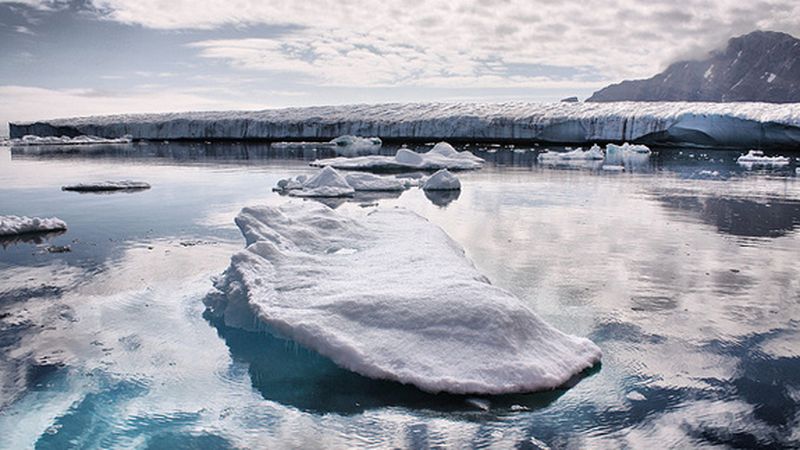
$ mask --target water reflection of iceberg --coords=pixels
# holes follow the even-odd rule
[[[35,232],[16,235],[4,236],[0,236],[0,245],[4,248],[12,245],[21,244],[19,243],[33,244],[37,245],[64,234],[66,230],[58,230],[60,231],[40,232]]]
[[[442,411],[475,410],[466,400],[470,397],[459,395],[426,393],[411,386],[389,381],[371,379],[339,367],[325,357],[265,331],[249,331],[224,325],[223,320],[214,319],[207,313],[206,318],[214,325],[228,347],[234,360],[247,363],[252,385],[264,398],[307,411],[323,413],[356,414],[367,410],[389,406],[402,406],[417,409],[421,408]],[[552,391],[530,394],[491,396],[489,401],[493,408],[509,410],[514,404],[532,410],[546,407],[564,394],[565,389],[557,389]]]
[[[800,224],[800,202],[782,199],[770,198],[759,201],[743,198],[715,197],[706,197],[683,195],[667,195],[659,198],[661,204],[671,210],[680,212],[690,217],[699,219],[706,223],[717,227],[720,232],[732,235],[751,237],[780,237],[795,230]]]
[[[445,207],[460,197],[461,190],[449,190],[441,191],[429,190],[425,190],[424,193],[427,199],[431,201],[435,205],[441,207]]]

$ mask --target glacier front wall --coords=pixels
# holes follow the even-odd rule
[[[383,139],[409,140],[530,141],[557,143],[628,142],[733,147],[781,147],[800,148],[800,104],[648,102],[586,103],[513,103],[494,104],[455,103],[352,105],[277,109],[256,111],[198,112],[99,116],[10,124],[11,138],[27,135],[56,136],[93,135],[110,138],[131,135],[134,139],[255,140],[328,140],[341,135],[379,136]]]

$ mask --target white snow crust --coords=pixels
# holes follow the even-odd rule
[[[668,102],[548,103],[510,102],[506,103],[428,103],[348,105],[276,109],[257,111],[228,111],[96,116],[14,124],[10,126],[12,138],[26,134],[61,135],[60,126],[81,134],[116,137],[129,134],[136,139],[308,139],[325,140],[344,135],[379,136],[383,139],[445,139],[540,141],[559,143],[584,143],[607,141],[691,143],[697,145],[747,147],[771,145],[800,145],[800,104]]]
[[[226,272],[215,283],[216,290],[204,300],[211,312],[224,317],[229,326],[252,327],[253,314],[273,332],[283,335],[332,359],[336,364],[365,376],[411,384],[430,392],[497,394],[554,389],[601,359],[601,350],[588,339],[566,335],[546,323],[514,295],[489,283],[465,256],[464,250],[439,228],[409,210],[398,208],[339,212],[313,202],[291,203],[278,207],[261,206],[243,209],[235,220],[246,240],[246,248],[234,255]]]
[[[67,229],[67,225],[63,220],[56,218],[45,218],[8,215],[4,216],[0,216],[0,236],[12,236],[21,234],[54,231],[62,231]]]
[[[401,191],[407,189],[412,184],[403,181],[394,177],[382,176],[372,174],[364,172],[358,172],[356,173],[347,173],[344,178],[351,187],[356,191]]]
[[[137,181],[123,180],[121,181],[111,181],[95,182],[81,183],[70,185],[62,186],[62,190],[69,191],[91,192],[96,191],[134,190],[148,189],[151,187],[148,183]]]
[[[418,153],[401,147],[394,156],[375,155],[349,158],[343,157],[325,159],[313,161],[310,165],[319,167],[330,166],[338,169],[353,170],[380,170],[384,171],[401,170],[438,170],[442,169],[459,170],[474,170],[479,169],[483,166],[484,160],[467,151],[458,152],[449,144],[445,142],[439,142],[431,150],[425,153]]]
[[[442,169],[435,173],[424,182],[422,189],[428,191],[437,191],[460,190],[461,186],[460,180],[453,174],[446,169]]]
[[[133,142],[131,136],[124,136],[120,138],[104,138],[95,136],[85,135],[73,137],[65,136],[55,137],[57,136],[46,136],[42,137],[33,135],[26,135],[20,138],[4,140],[0,139],[0,145],[15,146],[33,146],[56,145],[80,145],[103,144],[125,144]]]

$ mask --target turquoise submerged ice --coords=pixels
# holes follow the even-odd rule
[[[207,298],[206,304],[216,315],[223,315],[230,326],[252,327],[252,313],[271,329],[332,359],[338,365],[366,376],[412,384],[428,392],[499,394],[554,389],[601,360],[601,350],[587,339],[564,334],[543,321],[514,295],[489,283],[465,256],[464,250],[442,230],[415,213],[401,208],[339,212],[315,203],[306,202],[274,207],[244,208],[235,220],[246,239],[246,248],[233,256],[228,270],[214,285],[218,291]]]

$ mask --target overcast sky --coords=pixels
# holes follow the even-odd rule
[[[397,101],[449,101],[556,100],[573,94],[583,98],[610,82],[651,76],[676,59],[698,55],[723,44],[730,37],[758,29],[783,31],[800,36],[800,0],[680,0],[474,0],[304,0],[300,1],[214,0],[28,0],[12,2],[0,0],[0,122],[104,113],[222,109],[260,109],[279,106]]]

